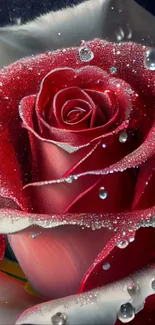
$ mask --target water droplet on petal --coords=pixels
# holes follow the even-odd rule
[[[134,296],[139,292],[140,288],[138,284],[139,283],[130,282],[127,286],[127,290],[131,297]]]
[[[115,74],[117,72],[117,68],[115,67],[111,67],[110,69],[110,73],[113,74]]]
[[[106,144],[104,142],[102,145],[103,148],[106,148]]]
[[[52,324],[55,325],[65,325],[66,323],[67,317],[68,316],[64,313],[59,312],[57,313],[51,317]]]
[[[99,190],[99,197],[103,200],[107,198],[108,194],[104,187],[101,187]]]
[[[123,249],[127,247],[129,243],[128,242],[127,240],[121,240],[123,241],[119,241],[117,244],[117,247],[121,249]]]
[[[127,141],[128,137],[127,133],[124,131],[125,132],[121,132],[119,136],[119,140],[121,143],[125,143]]]
[[[132,236],[130,238],[129,236],[129,241],[130,243],[134,242],[135,238],[136,237]]]
[[[135,315],[135,312],[133,307],[131,303],[128,302],[128,303],[121,305],[120,309],[118,313],[118,319],[123,323],[127,323],[134,319]]]
[[[30,236],[32,239],[36,239],[41,233],[32,233],[34,234],[30,234],[32,235]]]
[[[127,91],[128,94],[131,95],[132,95],[134,91],[130,88],[128,88]]]
[[[110,263],[105,263],[104,265],[103,263],[103,267],[102,265],[103,270],[109,270],[110,268]]]
[[[150,70],[155,71],[155,48],[153,48],[151,49],[147,51],[146,50],[144,61],[146,68]]]
[[[71,184],[73,180],[73,178],[74,177],[70,176],[65,179],[66,183]]]
[[[153,279],[151,285],[152,289],[155,290],[155,279]]]
[[[86,46],[81,46],[79,49],[79,53],[80,61],[85,62],[90,62],[94,57],[94,53],[90,50],[92,49],[90,49],[85,45]]]

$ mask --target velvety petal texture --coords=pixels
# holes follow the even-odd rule
[[[0,212],[0,224],[4,232],[5,223],[12,224],[12,231],[9,225],[8,233],[15,232],[9,236],[10,244],[26,275],[36,290],[43,294],[44,299],[61,297],[73,293],[86,291],[122,278],[147,265],[155,259],[154,231],[154,222],[155,198],[153,194],[155,182],[154,172],[155,164],[155,74],[145,66],[146,47],[131,43],[121,44],[110,43],[98,39],[84,44],[85,48],[93,53],[91,60],[83,62],[80,55],[81,48],[71,48],[24,59],[0,71],[0,133],[1,162],[0,175],[0,194],[2,202]]]

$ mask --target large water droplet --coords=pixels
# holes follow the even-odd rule
[[[117,247],[121,249],[123,249],[127,247],[129,243],[128,242],[127,240],[121,240],[123,241],[119,241],[117,244]]]
[[[122,132],[121,132],[119,136],[119,140],[121,143],[125,143],[127,141],[128,137],[127,133],[124,131]]]
[[[103,200],[107,198],[108,194],[104,187],[101,187],[99,190],[99,197]]]
[[[109,270],[110,268],[110,263],[105,263],[104,265],[103,263],[103,267],[102,265],[103,270]]]
[[[131,303],[128,302],[128,303],[121,305],[120,309],[118,313],[118,319],[123,323],[127,323],[134,319],[135,315],[135,312],[133,307]]]
[[[68,316],[64,313],[59,312],[57,313],[51,317],[52,324],[55,325],[65,325],[66,323],[67,317]]]
[[[84,62],[88,62],[92,60],[94,57],[94,53],[85,45],[86,46],[81,46],[79,49],[79,53],[80,61]]]
[[[155,71],[155,48],[153,48],[151,49],[147,51],[146,50],[144,62],[147,69],[154,71]]]

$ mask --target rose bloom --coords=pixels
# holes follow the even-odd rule
[[[97,39],[80,47],[50,52],[22,60],[0,71],[0,153],[0,179],[1,211],[0,227],[2,235],[8,233],[8,241],[26,277],[38,294],[36,297],[28,295],[23,289],[23,283],[1,272],[1,286],[7,305],[2,300],[2,309],[4,313],[11,308],[13,291],[16,291],[14,305],[22,303],[17,312],[14,306],[14,313],[19,317],[19,311],[41,302],[91,290],[119,280],[140,269],[149,266],[155,259],[154,227],[155,199],[154,191],[155,179],[155,74],[149,64],[147,48],[131,43],[113,44]],[[155,314],[153,305],[154,295],[146,301],[145,307],[133,320],[131,324],[154,324]],[[1,236],[1,260],[3,259],[5,247],[4,237]]]

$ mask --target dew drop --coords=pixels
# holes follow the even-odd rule
[[[137,282],[136,285],[134,282],[130,282],[127,286],[127,290],[131,297],[134,296],[139,292],[140,288]]]
[[[120,309],[118,313],[118,319],[123,323],[127,323],[134,319],[135,315],[135,312],[133,307],[131,303],[128,302],[128,303],[121,305]]]
[[[117,68],[115,67],[111,67],[110,69],[110,73],[113,74],[115,74],[117,72]]]
[[[90,62],[94,57],[94,53],[85,45],[86,46],[81,46],[79,49],[79,53],[80,61],[85,62]]]
[[[67,317],[68,316],[64,313],[59,312],[57,313],[51,317],[52,324],[55,325],[65,325],[66,323]]]
[[[136,237],[132,236],[130,238],[129,236],[129,241],[130,243],[134,242],[135,238]]]
[[[40,234],[41,233],[33,233],[33,235],[32,233],[30,237],[33,239],[36,239]]]
[[[119,140],[121,143],[125,143],[127,141],[128,137],[127,133],[124,131],[125,132],[121,132],[119,136]]]
[[[104,187],[101,187],[99,190],[99,195],[100,199],[105,200],[107,198],[108,194]]]
[[[152,289],[155,290],[155,279],[153,279],[151,285]]]
[[[147,51],[146,50],[144,62],[147,69],[154,71],[155,71],[155,48],[153,48],[151,49]]]
[[[130,88],[128,88],[127,91],[128,94],[131,95],[135,92]]]
[[[127,247],[129,243],[128,242],[127,240],[123,240],[116,243],[118,244],[116,246],[121,249],[123,249]]]
[[[110,263],[105,263],[105,265],[104,263],[102,267],[104,271],[105,269],[105,271],[110,269]]]
[[[106,148],[106,144],[104,142],[102,145],[103,148]]]
[[[70,176],[65,179],[66,183],[71,184],[73,180],[73,178],[74,177]]]

